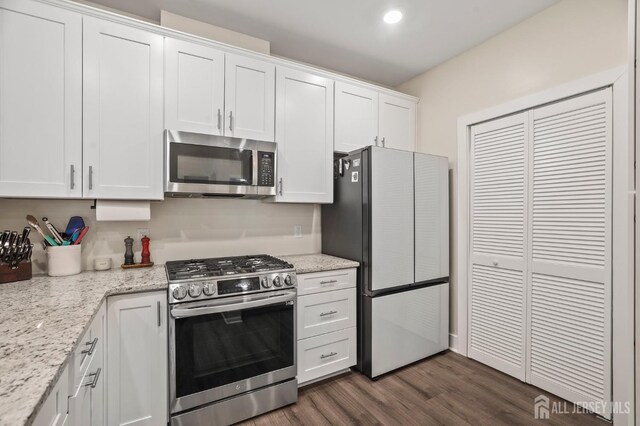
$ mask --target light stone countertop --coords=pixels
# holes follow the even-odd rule
[[[50,393],[68,362],[69,355],[74,351],[81,337],[107,296],[119,294],[159,290],[166,290],[168,285],[163,264],[148,268],[123,270],[119,268],[101,272],[91,271],[68,277],[35,276],[30,280],[0,285],[0,425],[28,425],[32,423],[38,410]],[[275,256],[294,265],[298,274],[359,267],[358,262],[322,254]]]
[[[40,405],[45,401],[67,364],[68,357],[76,347],[79,340],[95,315],[106,296],[140,291],[166,290],[168,284],[163,266],[123,270],[119,268],[101,272],[91,271],[67,277],[36,276],[30,280],[0,285],[0,425],[16,425],[31,424]]]
[[[296,273],[300,274],[325,271],[354,268],[358,267],[359,263],[355,261],[345,259],[324,254],[310,254],[306,255],[275,256],[290,263],[295,267]]]

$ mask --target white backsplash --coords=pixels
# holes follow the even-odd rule
[[[128,235],[135,239],[134,248],[136,263],[140,261],[140,242],[137,238],[137,228],[148,228],[150,233],[152,262],[163,263],[170,260],[265,253],[274,255],[319,253],[321,249],[320,206],[308,204],[273,204],[255,200],[197,199],[168,199],[163,202],[151,202],[151,220],[147,222],[96,222],[92,200],[38,200],[0,199],[0,231],[7,229],[19,231],[26,225],[25,215],[32,214],[40,221],[45,216],[58,228],[64,229],[70,216],[81,216],[90,228],[82,243],[82,254],[83,270],[93,270],[93,259],[101,257],[109,257],[117,268],[124,260],[124,240]],[[36,245],[32,259],[34,273],[46,273],[46,257],[38,233],[32,229],[31,239]],[[302,233],[300,237],[293,236],[295,225],[301,225]]]

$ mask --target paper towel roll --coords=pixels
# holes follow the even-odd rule
[[[96,221],[150,221],[150,201],[137,201],[115,200],[96,200]]]

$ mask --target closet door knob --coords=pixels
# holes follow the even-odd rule
[[[498,264],[499,264],[497,260],[493,260],[493,266],[498,266]]]

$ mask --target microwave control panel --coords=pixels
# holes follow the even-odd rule
[[[271,152],[264,152],[260,151],[258,154],[258,186],[262,186],[273,187],[275,178],[275,168],[274,159],[275,153]]]

